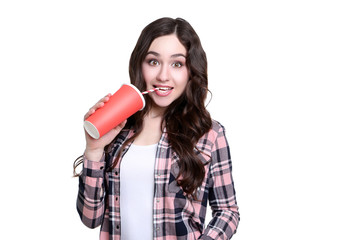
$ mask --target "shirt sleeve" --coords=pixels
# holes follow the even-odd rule
[[[99,162],[91,161],[87,159],[83,155],[83,170],[79,178],[79,188],[77,200],[77,210],[82,221],[87,227],[91,228],[95,228],[100,225],[101,225],[105,209],[105,194],[104,180],[105,170],[105,153]]]
[[[210,204],[212,211],[212,218],[200,239],[206,240],[215,239],[230,239],[236,231],[240,219],[236,199],[233,179],[232,176],[232,166],[230,154],[230,151],[226,137],[224,128],[220,124],[220,129],[212,151],[212,160],[210,170],[209,204]]]

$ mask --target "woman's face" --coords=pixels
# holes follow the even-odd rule
[[[162,88],[149,95],[154,101],[156,107],[165,108],[167,107],[183,93],[189,80],[188,70],[186,66],[186,58],[187,52],[184,46],[180,42],[175,34],[158,37],[152,41],[142,65],[142,72],[146,85],[147,91],[156,87]]]

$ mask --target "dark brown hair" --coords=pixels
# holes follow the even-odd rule
[[[195,191],[202,183],[205,174],[204,165],[195,152],[196,144],[201,137],[210,130],[212,123],[210,115],[205,106],[205,102],[208,90],[207,63],[207,59],[198,36],[190,24],[182,18],[161,18],[151,23],[144,28],[131,55],[129,66],[129,72],[131,83],[137,87],[140,91],[146,91],[146,84],[142,75],[142,65],[151,44],[157,37],[173,34],[177,36],[179,40],[187,50],[186,63],[189,74],[189,80],[185,90],[182,95],[168,106],[164,114],[162,121],[162,132],[165,128],[171,148],[176,152],[179,157],[179,174],[177,177],[177,181],[186,195],[191,196],[195,198]],[[143,127],[143,119],[150,109],[153,103],[152,99],[145,94],[146,107],[129,118],[125,127],[135,129],[135,134],[123,144],[112,166],[113,169],[119,161],[121,153],[127,145],[135,139],[141,131]],[[115,140],[104,150],[110,151]]]

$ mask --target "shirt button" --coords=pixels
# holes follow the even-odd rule
[[[165,150],[163,149],[161,149],[162,154]]]
[[[155,201],[158,203],[161,201],[158,199]]]

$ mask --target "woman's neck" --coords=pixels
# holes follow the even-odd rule
[[[145,117],[146,118],[147,116],[151,118],[160,118],[158,117],[162,118],[165,112],[166,108],[156,107],[158,106],[152,106],[151,108]]]
[[[154,109],[152,108],[144,117],[143,122],[143,126],[142,130],[139,134],[134,141],[134,144],[139,145],[149,145],[153,144],[158,143],[161,137],[162,131],[162,125],[161,127],[163,116],[164,110],[158,109],[160,108]]]

